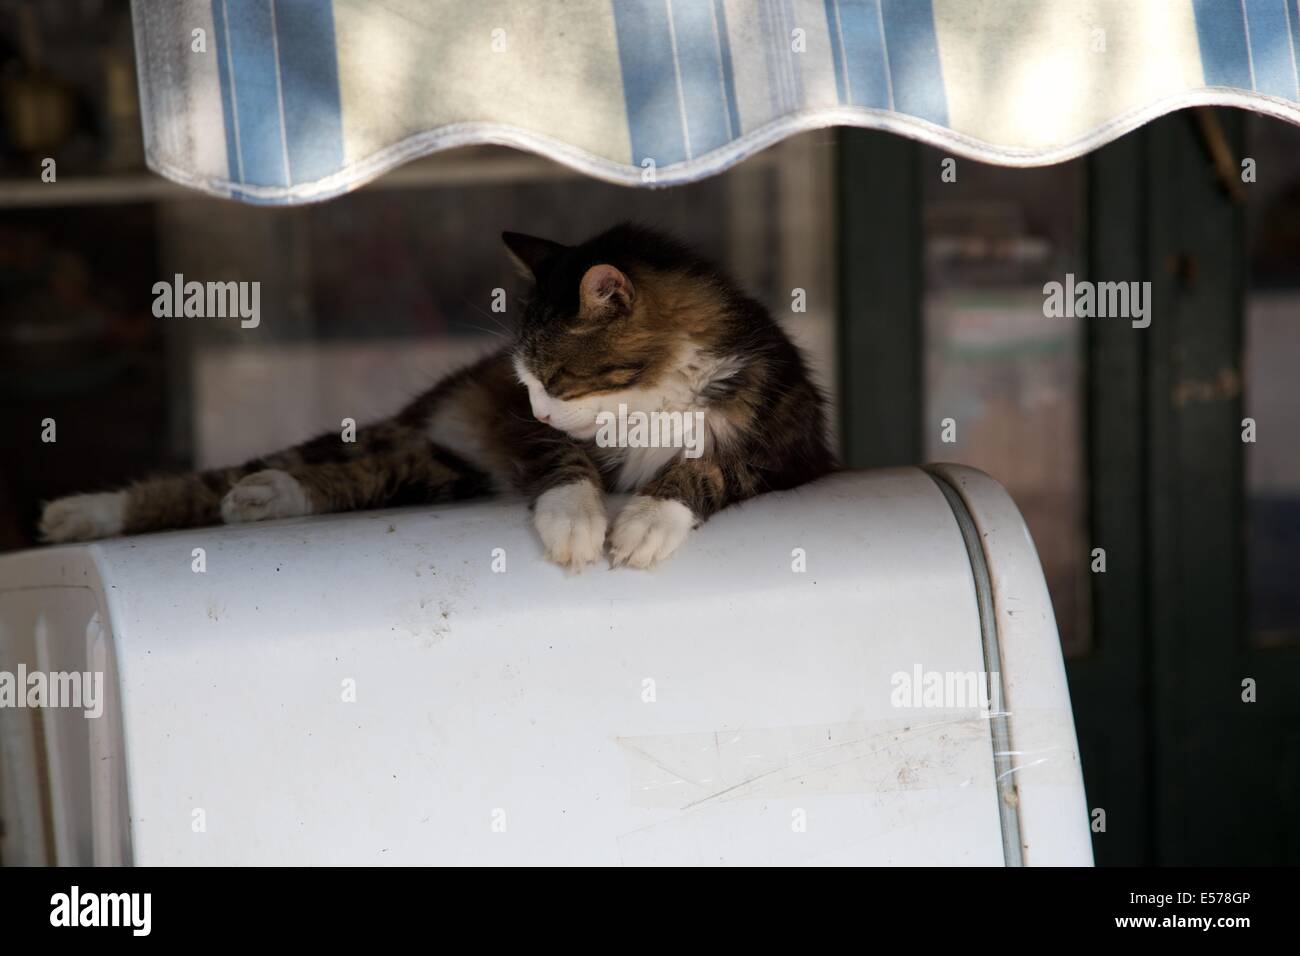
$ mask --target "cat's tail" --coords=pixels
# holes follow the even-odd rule
[[[258,469],[251,465],[146,479],[119,491],[72,495],[48,502],[44,505],[38,527],[41,540],[47,544],[90,540],[120,535],[218,524],[222,522],[222,503],[234,485]]]

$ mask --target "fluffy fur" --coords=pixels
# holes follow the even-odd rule
[[[502,237],[531,285],[516,343],[441,381],[393,417],[358,430],[354,443],[334,432],[233,468],[142,481],[121,492],[73,496],[47,504],[40,525],[44,540],[58,542],[202,525],[461,499],[514,489],[534,502],[536,527],[549,559],[576,571],[600,559],[608,539],[611,564],[648,568],[666,559],[687,539],[690,530],[726,506],[770,490],[789,488],[818,477],[835,467],[825,436],[824,399],[812,383],[802,356],[763,307],[736,288],[720,271],[674,240],[638,227],[623,224],[575,247],[508,232]],[[627,412],[703,414],[702,454],[692,458],[676,447],[604,447],[596,441],[601,413],[618,414],[621,405]],[[609,526],[602,494],[613,489],[637,493]]]

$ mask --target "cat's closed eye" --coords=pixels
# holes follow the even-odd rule
[[[645,371],[645,367],[640,365],[628,365],[611,365],[603,367],[596,372],[594,378],[600,381],[605,388],[625,388],[635,383]]]
[[[604,393],[626,389],[636,383],[644,371],[642,366],[606,366],[589,375],[579,379],[575,382],[570,394],[563,396],[567,399],[579,398],[588,395]]]
[[[595,377],[599,378],[610,377],[617,377],[625,375],[638,375],[644,370],[642,365],[628,365],[608,365],[596,370]]]
[[[645,370],[645,366],[624,364],[620,365],[607,365],[586,373],[572,373],[563,367],[549,375],[542,383],[547,394],[555,398],[566,401],[573,400],[589,395],[626,388],[632,385],[641,377]]]

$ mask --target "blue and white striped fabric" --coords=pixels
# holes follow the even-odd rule
[[[540,153],[601,179],[632,185],[665,185],[707,177],[794,132],[833,125],[874,126],[935,144],[953,153],[1003,165],[1040,165],[1082,154],[1166,112],[1193,105],[1237,105],[1300,124],[1300,0],[468,0],[133,0],[147,156],[153,170],[211,193],[262,203],[298,203],[336,196],[415,156],[467,143],[500,143]]]

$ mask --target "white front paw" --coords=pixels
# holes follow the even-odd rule
[[[235,484],[220,503],[223,522],[232,523],[301,516],[311,514],[311,506],[305,490],[299,481],[287,472],[277,469],[268,469],[248,475]]]
[[[591,482],[583,480],[550,489],[539,496],[536,502],[535,524],[549,559],[574,571],[579,571],[586,565],[596,562],[602,554],[607,525],[607,519],[601,493]]]
[[[627,565],[638,568],[650,568],[668,558],[681,545],[696,522],[695,515],[688,507],[679,501],[636,496],[620,513],[615,520],[611,538],[611,566]]]

